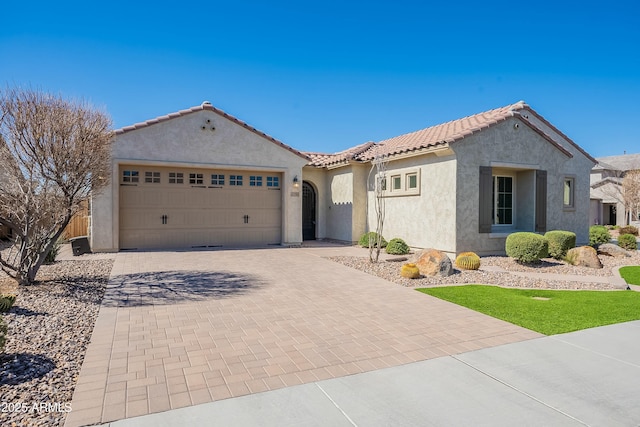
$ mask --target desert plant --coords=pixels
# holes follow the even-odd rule
[[[398,238],[393,238],[395,239],[390,240],[386,246],[386,253],[394,255],[404,255],[409,253],[410,249],[408,245],[402,239]]]
[[[375,246],[377,241],[378,235],[377,233],[372,231],[367,233],[363,234],[359,240],[358,244],[363,247],[367,248],[371,247],[369,245]],[[381,243],[381,248],[385,248],[387,245],[387,241],[380,235]]]
[[[527,263],[532,263],[548,256],[548,241],[542,236],[538,234],[529,232],[517,232],[509,235],[506,240],[505,247],[507,255],[520,262]]]
[[[621,235],[628,234],[636,236],[638,236],[638,228],[634,226],[630,225],[622,227],[619,228],[619,234]]]
[[[51,249],[45,258],[44,264],[53,264],[55,261],[60,251],[61,243],[59,239],[51,248]]]
[[[401,268],[400,275],[403,277],[411,279],[416,279],[420,277],[420,272],[418,267],[413,263],[406,263],[408,264],[404,264]]]
[[[8,329],[6,324],[1,316],[0,317],[0,354],[2,354],[3,353],[6,341],[6,337],[8,332]]]
[[[631,234],[623,234],[618,237],[618,246],[627,250],[637,250],[638,248],[635,236]]]
[[[590,227],[589,232],[589,246],[596,246],[600,244],[607,243],[610,241],[611,237],[608,229],[604,226],[599,225],[595,225]]]
[[[566,255],[569,249],[574,248],[576,244],[576,234],[572,232],[559,230],[554,230],[552,231],[548,231],[544,236],[548,241],[548,250],[550,256],[556,259],[563,259]]]
[[[4,312],[8,312],[9,310],[13,305],[15,301],[16,297],[16,295],[10,294],[0,294],[0,313]]]
[[[463,252],[456,257],[455,263],[457,267],[462,269],[469,270],[478,270],[480,266],[480,257],[473,252]]]

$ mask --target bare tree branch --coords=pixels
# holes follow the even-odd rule
[[[28,89],[8,89],[0,93],[0,223],[10,228],[14,237],[13,247],[5,254],[0,254],[0,267],[22,284],[31,284],[46,256],[61,235],[74,213],[78,211],[81,203],[89,198],[91,193],[98,191],[108,183],[109,170],[111,162],[111,143],[112,139],[111,120],[107,115],[81,102],[74,102],[49,94]]]

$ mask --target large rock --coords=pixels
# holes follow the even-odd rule
[[[589,246],[582,246],[580,247],[573,248],[568,251],[566,258],[572,261],[572,264],[578,266],[583,266],[591,268],[601,268],[603,267],[598,257],[597,252],[593,247]]]
[[[607,244],[602,244],[598,246],[597,253],[601,255],[611,256],[616,257],[629,257],[630,253],[626,250],[614,244],[606,243]]]
[[[445,277],[451,275],[453,272],[453,266],[451,260],[444,252],[433,249],[425,249],[416,254],[414,262],[422,275],[429,276],[441,276]]]

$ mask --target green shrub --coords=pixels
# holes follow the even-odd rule
[[[620,227],[619,230],[619,234],[621,235],[628,234],[636,236],[638,236],[638,228],[634,226],[628,225],[629,226]]]
[[[53,264],[60,250],[61,245],[60,241],[57,241],[53,246],[50,251],[45,258],[44,264]]]
[[[623,234],[618,237],[618,246],[627,250],[637,250],[637,244],[635,236],[631,234]]]
[[[595,225],[590,227],[589,232],[589,246],[596,246],[600,244],[607,243],[610,241],[611,237],[609,232],[606,227],[599,225]]]
[[[395,239],[390,240],[386,246],[386,253],[394,255],[404,255],[410,253],[410,248],[402,239],[398,238],[393,238]]]
[[[576,234],[572,232],[559,230],[554,230],[552,231],[548,231],[544,236],[548,241],[548,248],[550,256],[556,259],[563,259],[566,255],[569,249],[574,248],[576,244]]]
[[[13,305],[16,299],[16,295],[10,294],[0,294],[0,313],[7,312],[8,312]]]
[[[538,234],[529,232],[517,232],[511,234],[507,237],[505,247],[507,255],[515,259],[520,262],[527,263],[532,263],[548,256],[548,241],[542,236]]]
[[[363,247],[369,247],[369,243],[371,239],[372,246],[376,247],[376,243],[378,234],[375,232],[370,232],[363,234],[359,240],[358,244]],[[387,241],[386,241],[383,236],[381,242],[381,247],[384,248],[387,246]]]
[[[2,354],[5,346],[7,333],[8,333],[8,329],[6,324],[1,316],[0,317],[0,354]]]

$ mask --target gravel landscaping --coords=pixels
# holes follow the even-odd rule
[[[113,263],[110,259],[95,260],[86,255],[75,260],[60,261],[42,267],[38,274],[39,283],[29,286],[19,287],[17,300],[9,312],[1,314],[9,328],[7,344],[0,360],[0,426],[63,426],[67,411],[71,409],[72,396]],[[5,292],[16,286],[0,272],[0,291]]]
[[[422,287],[457,284],[489,284],[507,287],[550,289],[574,289],[599,290],[616,289],[612,284],[556,280],[544,280],[534,277],[520,277],[508,272],[518,272],[551,273],[560,274],[607,277],[612,275],[612,266],[640,265],[640,252],[636,251],[632,256],[623,258],[603,256],[599,257],[603,265],[603,269],[594,269],[583,267],[576,267],[554,259],[544,259],[538,264],[528,265],[520,264],[507,256],[490,256],[481,258],[481,269],[477,271],[466,271],[455,268],[453,275],[446,277],[422,277],[418,279],[409,279],[403,278],[399,275],[400,267],[412,256],[395,257],[376,263],[369,263],[367,250],[363,249],[363,257],[329,257],[333,261],[342,264],[408,287]],[[506,272],[492,271],[496,268],[506,270]]]

